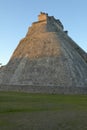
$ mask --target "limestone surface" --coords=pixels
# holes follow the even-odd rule
[[[45,86],[46,90],[48,90],[46,86],[52,89],[54,85],[55,91],[57,87],[62,87],[65,92],[65,87],[69,87],[73,88],[80,87],[82,88],[87,87],[87,54],[70,38],[64,29],[64,28],[60,20],[56,20],[53,16],[48,16],[48,14],[42,13],[42,11],[38,18],[39,21],[33,23],[31,27],[29,27],[29,29],[25,37],[19,43],[8,63],[8,64],[1,69],[0,70],[0,84],[5,85],[25,85],[36,86],[36,89],[38,89],[37,85],[38,86]],[[34,89],[31,90],[34,92]]]

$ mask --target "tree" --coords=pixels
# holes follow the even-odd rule
[[[0,63],[0,68],[2,65],[2,63]]]

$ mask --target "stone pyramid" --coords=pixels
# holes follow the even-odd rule
[[[48,14],[46,13],[41,12],[39,16],[38,17],[38,21],[33,23],[31,27],[29,27],[29,29],[25,37],[20,42],[13,54],[7,65],[1,68],[0,71],[0,84],[2,84],[2,86],[6,85],[18,89],[22,89],[26,91],[35,92],[54,92],[52,91],[59,92],[59,88],[64,90],[63,91],[63,92],[68,91],[71,89],[76,91],[79,87],[80,88],[82,92],[84,87],[86,92],[87,92],[87,54],[71,39],[68,35],[68,31],[64,31],[64,28],[60,20],[56,19],[52,16],[48,16]]]

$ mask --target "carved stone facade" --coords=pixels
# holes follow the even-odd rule
[[[39,16],[38,14],[38,21],[41,21],[49,19],[48,18],[48,14],[41,12]]]

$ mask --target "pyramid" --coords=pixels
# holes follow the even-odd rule
[[[48,14],[46,13],[41,12],[38,16],[38,21],[33,23],[31,27],[30,26],[26,35],[19,43],[8,63],[8,64],[0,69],[0,79],[1,89],[5,89],[10,90],[10,89],[15,90],[20,90],[32,92],[48,92],[46,93],[53,92],[58,93],[61,91],[64,93],[74,92],[79,93],[80,91],[83,92],[87,92],[87,54],[71,39],[68,35],[68,31],[64,31],[64,27],[59,19],[56,19],[52,16],[48,16]]]

